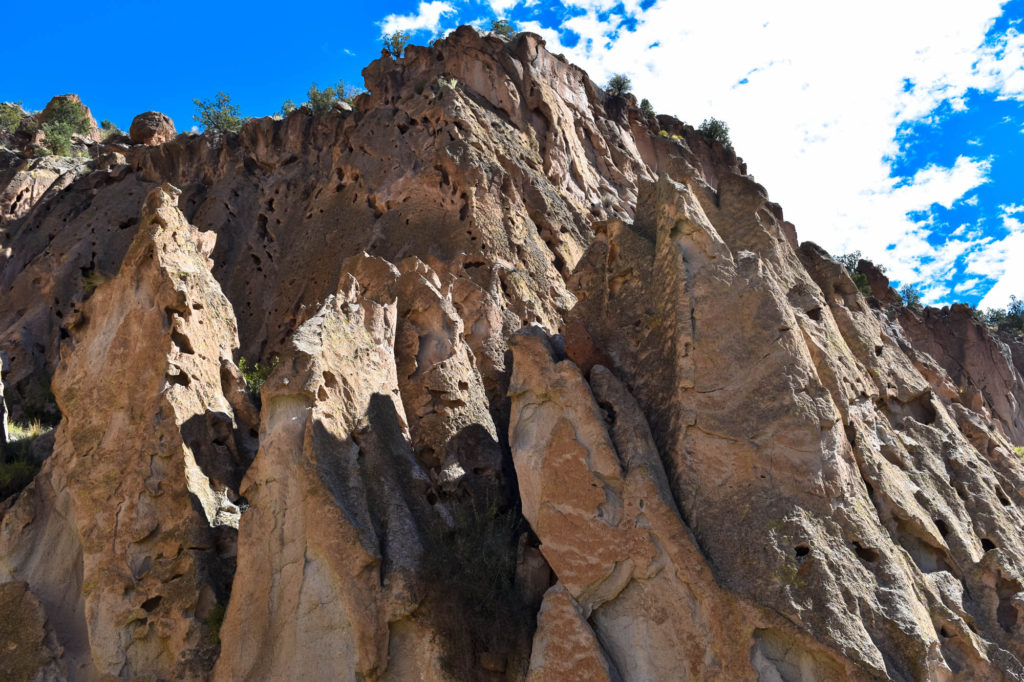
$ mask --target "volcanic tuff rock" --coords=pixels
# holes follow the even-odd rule
[[[116,277],[99,287],[83,307],[52,383],[63,417],[52,454],[37,477],[5,515],[0,526],[0,579],[25,581],[44,606],[64,650],[65,661],[73,679],[99,676],[203,678],[213,660],[206,616],[227,598],[233,567],[234,530],[240,509],[232,502],[248,458],[234,446],[232,411],[221,391],[221,362],[229,359],[238,342],[231,307],[210,274],[208,257],[216,235],[196,231],[174,206],[179,192],[167,184],[150,191],[143,203],[139,230]]]
[[[160,112],[150,111],[138,115],[134,118],[129,130],[129,137],[132,143],[154,146],[162,144],[176,137],[176,131],[172,120],[166,115]]]
[[[505,40],[464,27],[432,45],[373,62],[353,109],[249,121],[238,134],[183,135],[149,144],[110,143],[89,166],[57,172],[0,155],[0,353],[11,414],[60,419],[54,450],[33,482],[0,512],[0,591],[31,617],[19,645],[39,676],[212,679],[751,680],[999,680],[1024,678],[1024,466],[1013,448],[1024,441],[1024,346],[996,336],[961,308],[907,312],[881,272],[862,262],[873,295],[865,298],[842,266],[813,244],[803,243],[736,154],[669,116],[643,117],[632,96],[610,97],[530,33]],[[234,362],[238,354],[274,367],[256,407]]]

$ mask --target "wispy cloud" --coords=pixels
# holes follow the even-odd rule
[[[381,28],[381,35],[385,36],[398,31],[414,32],[424,30],[436,34],[441,31],[441,17],[457,13],[455,7],[451,4],[442,0],[434,0],[429,2],[424,1],[420,3],[415,14],[402,15],[392,14],[385,17],[379,24]]]

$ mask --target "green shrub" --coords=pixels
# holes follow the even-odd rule
[[[656,113],[651,103],[647,98],[643,98],[640,103],[640,110],[642,114],[646,117],[650,118],[656,116]]]
[[[297,107],[291,99],[288,99],[282,104],[281,113],[282,116],[286,117],[296,110]]]
[[[66,99],[59,99],[52,102],[47,117],[47,122],[53,124],[66,124],[72,132],[84,135],[89,133],[91,129],[89,115],[84,105],[77,101]]]
[[[258,404],[260,400],[260,392],[271,372],[278,364],[279,358],[275,357],[271,362],[264,364],[258,362],[254,363],[250,363],[245,357],[241,357],[238,364],[239,369],[243,375],[248,389],[250,393],[256,400]]]
[[[515,35],[515,31],[511,24],[505,19],[498,19],[491,22],[490,32],[494,34],[506,37],[511,37]]]
[[[659,136],[664,137],[669,137],[669,134],[667,130],[662,129],[658,132]]]
[[[717,142],[728,148],[732,147],[727,123],[712,117],[704,120],[698,129],[702,136],[710,142]]]
[[[922,310],[921,293],[917,288],[910,284],[904,284],[899,291],[900,296],[903,298],[904,304],[907,308],[917,312]]]
[[[35,439],[47,433],[51,428],[43,426],[39,421],[33,421],[26,424],[15,422],[9,423],[9,435],[10,441],[5,448],[3,461],[0,461],[0,500],[3,500],[19,492],[30,483],[39,469],[39,465],[35,460],[32,453],[32,445]]]
[[[1015,454],[1022,458],[1024,458],[1024,446],[1015,446],[1014,449]]]
[[[609,80],[605,88],[610,95],[617,97],[621,97],[630,92],[631,88],[631,81],[629,77],[624,74],[614,74]]]
[[[0,131],[7,132],[15,132],[20,125],[23,116],[23,112],[20,101],[15,103],[0,103]]]
[[[230,103],[230,96],[223,92],[218,92],[214,101],[194,99],[193,101],[196,107],[196,112],[193,116],[194,120],[202,124],[205,130],[220,132],[238,132],[248,119],[240,116],[240,111],[238,107]]]
[[[61,156],[70,156],[72,149],[72,137],[75,133],[84,135],[90,132],[91,126],[88,114],[84,106],[79,102],[66,99],[59,99],[52,102],[46,120],[41,126],[45,136],[44,144],[50,153]]]
[[[458,83],[457,79],[453,77],[446,78],[442,75],[437,77],[436,81],[439,88],[445,88],[454,89],[457,87]]]
[[[835,259],[842,265],[843,265],[860,292],[865,296],[871,295],[871,290],[869,281],[866,275],[859,272],[857,268],[862,257],[860,250],[838,256]]]
[[[358,92],[355,88],[346,87],[344,80],[339,80],[336,86],[319,90],[315,81],[308,91],[309,105],[313,114],[317,116],[325,114],[331,110],[335,102],[350,102]],[[283,107],[281,111],[287,115],[290,111],[285,113]],[[290,99],[285,104],[290,104]]]
[[[45,135],[44,144],[49,153],[60,156],[70,156],[72,148],[72,134],[75,132],[71,125],[65,122],[47,122],[42,124],[42,129]]]
[[[410,35],[407,31],[397,31],[384,36],[384,49],[394,58],[399,58],[403,56],[405,50],[409,43]]]

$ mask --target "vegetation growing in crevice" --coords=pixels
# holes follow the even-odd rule
[[[424,602],[424,616],[443,638],[444,650],[441,662],[446,672],[458,680],[490,679],[480,666],[481,655],[504,661],[508,669],[527,662],[516,658],[528,656],[529,641],[536,626],[537,604],[527,604],[516,583],[516,572],[519,538],[528,528],[519,508],[501,505],[499,493],[495,490],[479,500],[467,499],[452,502],[450,508],[454,522],[451,528],[438,524],[428,530],[426,548],[420,564],[420,573],[427,592]]]
[[[271,372],[278,364],[280,358],[274,357],[269,363],[262,363],[258,362],[252,363],[242,356],[238,362],[238,367],[242,374],[250,393],[258,405],[261,403],[260,394],[262,387],[265,383]]]
[[[10,442],[3,448],[3,456],[0,462],[0,502],[25,488],[32,480],[40,467],[33,455],[32,446],[36,439],[50,431],[51,427],[44,426],[40,421],[32,421],[26,424],[13,422],[8,425]]]

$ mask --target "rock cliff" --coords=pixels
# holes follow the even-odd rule
[[[735,154],[669,116],[644,117],[632,96],[611,97],[531,33],[504,39],[463,27],[429,47],[409,47],[401,60],[384,56],[363,70],[368,90],[348,109],[251,120],[236,134],[179,134],[159,112],[147,112],[128,136],[89,141],[91,160],[22,159],[16,147],[0,153],[0,416],[58,424],[50,453],[29,485],[0,504],[0,617],[1,671],[13,679],[372,680],[1007,680],[1024,678],[1024,465],[1013,447],[1024,443],[1024,351],[975,321],[965,309],[906,311],[878,272],[865,298],[840,264],[798,234]],[[248,390],[241,370],[273,367],[258,395]]]

